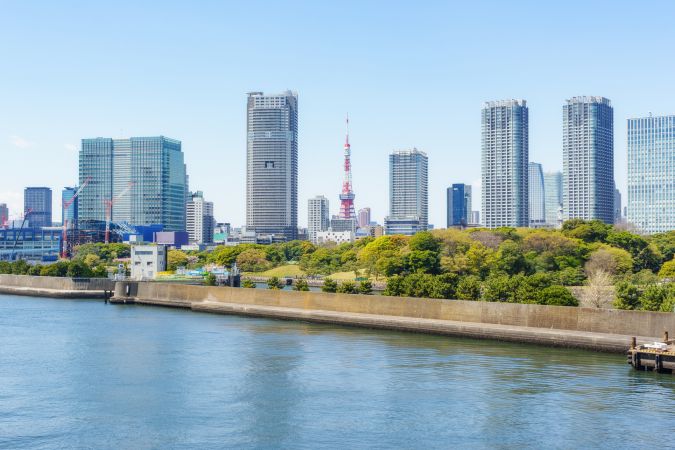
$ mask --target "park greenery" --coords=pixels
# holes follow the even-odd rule
[[[324,292],[371,294],[374,283],[385,287],[384,295],[558,305],[579,305],[567,286],[584,286],[579,299],[587,306],[613,306],[618,308],[657,311],[672,311],[675,306],[675,231],[648,236],[642,236],[625,229],[600,222],[576,220],[565,221],[561,229],[502,228],[442,229],[419,233],[411,237],[397,235],[360,239],[353,243],[317,246],[305,241],[294,241],[269,245],[243,244],[232,246],[219,246],[205,252],[170,250],[168,254],[169,271],[183,266],[189,269],[212,265],[230,267],[235,264],[244,272],[243,287],[254,287],[245,277],[269,273],[267,285],[271,289],[281,289],[287,273],[295,278],[293,289],[300,291],[309,289],[308,279],[322,278]],[[116,265],[116,261],[129,257],[129,247],[122,244],[86,244],[76,248],[73,259],[43,266],[30,266],[23,261],[0,263],[0,273],[12,273],[59,276],[105,276],[107,269]]]

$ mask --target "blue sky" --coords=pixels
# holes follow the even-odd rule
[[[561,118],[564,99],[578,95],[601,95],[612,99],[615,115],[615,175],[625,198],[626,165],[625,118],[649,114],[675,114],[673,2],[583,1],[547,2],[538,1],[406,2],[389,1],[291,2],[254,1],[136,2],[0,1],[0,202],[8,202],[14,213],[21,209],[23,186],[44,184],[55,189],[55,206],[62,187],[77,181],[77,149],[82,138],[99,136],[114,137],[162,134],[182,141],[192,189],[203,191],[215,204],[217,220],[243,224],[245,215],[245,108],[247,91],[278,92],[289,88],[299,92],[300,136],[300,224],[306,225],[306,199],[321,193],[330,199],[332,212],[337,213],[345,114],[350,114],[356,208],[371,206],[375,220],[381,221],[388,211],[388,155],[393,149],[415,147],[428,152],[430,168],[430,221],[440,227],[445,224],[445,187],[454,182],[478,183],[480,176],[480,109],[484,101],[524,97],[530,108],[530,160],[543,163],[545,170],[562,170]]]

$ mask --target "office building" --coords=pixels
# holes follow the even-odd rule
[[[355,233],[357,228],[357,223],[356,219],[350,218],[341,218],[338,216],[333,216],[330,221],[329,230],[337,232],[342,232],[347,231]]]
[[[646,117],[629,119],[627,125],[628,182],[627,201],[627,221],[632,224],[641,232],[649,234],[665,232],[675,230],[675,116],[664,116],[654,117]]]
[[[617,189],[615,189],[614,198],[614,223],[616,224],[622,222],[623,217],[622,216],[622,197],[620,191]]]
[[[62,203],[62,225],[68,229],[77,229],[78,209],[78,199],[76,195],[78,187],[65,187],[62,192],[61,205]]]
[[[428,226],[428,159],[425,153],[414,148],[410,150],[398,150],[389,155],[390,197],[389,215],[385,220],[385,234],[395,234],[412,235],[419,231],[427,230]]]
[[[558,171],[554,172],[548,172],[544,173],[544,185],[545,207],[545,216],[546,226],[557,228],[562,225],[562,207],[563,197],[562,172]]]
[[[317,233],[321,231],[325,231],[329,229],[330,225],[329,206],[329,200],[324,196],[320,195],[308,200],[308,229],[307,227],[308,239],[313,243],[317,243]]]
[[[545,209],[545,186],[542,165],[538,163],[530,162],[529,167],[528,193],[529,209],[529,215],[530,227],[536,228],[545,226],[546,222]]]
[[[96,138],[92,139],[83,139],[80,154],[79,179],[81,185],[89,178],[89,183],[78,197],[78,221],[82,227],[84,221],[93,222],[104,222],[106,218],[106,202],[113,202],[111,218],[113,222],[139,225],[162,224],[165,231],[184,231],[186,226],[185,215],[185,187],[186,179],[184,159],[180,141],[161,136],[156,137],[133,137],[126,139]]]
[[[9,210],[6,203],[0,203],[0,228],[8,226],[9,220]]]
[[[525,100],[505,100],[487,102],[483,105],[481,122],[482,132],[481,144],[482,150],[482,220],[484,225],[489,228],[508,226],[525,227],[529,225],[528,183],[529,179],[528,163],[529,159],[529,113]]]
[[[577,218],[587,220],[597,219],[611,225],[614,221],[613,109],[609,100],[603,97],[584,96],[568,99],[563,107],[563,212],[565,220]]]
[[[471,216],[472,219],[471,220],[470,224],[473,225],[480,225],[480,212],[478,211],[472,211]]]
[[[446,217],[447,215],[446,224],[448,228],[455,226],[465,227],[470,223],[471,219],[472,203],[471,186],[465,184],[457,183],[447,188],[446,193]]]
[[[214,220],[213,203],[204,200],[204,196],[202,191],[197,191],[191,195],[191,199],[186,203],[186,226],[190,244],[209,244],[213,243],[214,231]]]
[[[370,225],[371,219],[371,208],[367,207],[364,207],[358,211],[358,225],[360,228],[364,228]]]
[[[29,226],[35,228],[52,226],[52,190],[47,187],[27,187],[24,191],[24,212],[27,216]]]
[[[298,169],[298,94],[288,91],[278,95],[265,95],[261,92],[249,93],[247,107],[247,153],[246,230],[260,235],[291,240],[297,237]]]

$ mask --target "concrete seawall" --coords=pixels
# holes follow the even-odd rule
[[[115,286],[115,282],[107,279],[91,278],[44,277],[38,276],[16,275],[0,274],[0,293],[19,295],[64,298],[106,298],[106,292],[112,292]]]
[[[675,333],[675,314],[650,312],[517,304],[339,294],[193,286],[162,283],[117,282],[114,301],[186,308],[198,311],[266,317],[409,331],[535,343],[556,346],[584,348],[603,351],[624,352],[628,348],[631,336],[637,336],[639,342],[655,341],[666,331]]]

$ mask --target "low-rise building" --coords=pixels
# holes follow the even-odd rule
[[[334,231],[330,229],[326,231],[320,231],[316,232],[316,243],[320,245],[323,244],[333,243],[337,244],[350,243],[354,242],[355,238],[355,233],[352,231]]]
[[[161,245],[131,245],[131,278],[135,280],[154,279],[159,272],[167,271],[167,246]]]

